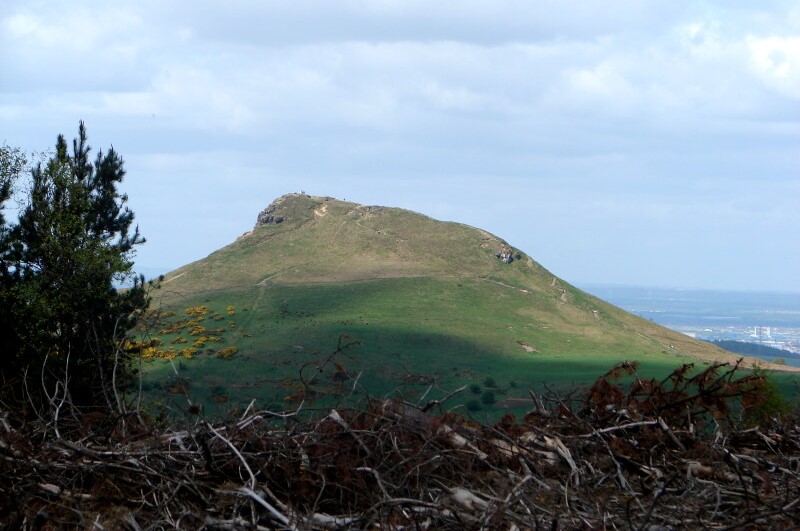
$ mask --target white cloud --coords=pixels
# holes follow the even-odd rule
[[[757,77],[766,85],[784,95],[794,99],[800,99],[800,36],[784,37],[775,36],[760,38],[751,36],[746,39],[750,53],[750,64]]]
[[[688,23],[677,28],[678,38],[681,45],[693,55],[702,58],[713,58],[722,53],[724,46],[721,35],[721,26],[718,20],[702,20]]]
[[[587,68],[567,69],[562,73],[562,83],[553,88],[564,103],[576,105],[581,111],[594,114],[611,115],[624,115],[640,112],[642,105],[641,99],[642,93],[640,88],[635,86],[629,77],[631,73],[630,68],[620,61],[605,61]]]
[[[208,3],[209,13],[197,7],[179,19],[169,6],[77,8],[56,19],[54,10],[38,12],[21,10],[5,18],[3,24],[13,30],[5,40],[28,57],[17,62],[24,71],[45,55],[56,73],[48,81],[73,91],[87,90],[95,94],[120,92],[103,96],[108,114],[173,116],[170,122],[206,129],[220,123],[228,132],[250,131],[262,124],[317,123],[394,130],[418,126],[439,114],[492,113],[495,119],[531,118],[555,120],[560,112],[580,112],[615,120],[637,116],[664,117],[671,122],[690,114],[748,114],[756,117],[766,105],[747,82],[745,59],[736,59],[735,41],[721,35],[727,28],[714,19],[685,22],[676,28],[654,25],[644,47],[640,33],[621,33],[613,38],[603,37],[545,39],[533,31],[529,39],[505,43],[448,40],[443,7],[435,7],[433,17],[422,4],[383,2],[366,9],[362,2],[344,2],[344,9],[319,8],[357,36],[360,32],[351,26],[365,17],[395,17],[403,13],[437,25],[439,40],[375,42],[345,39],[315,43],[311,28],[303,34],[310,42],[275,46],[265,34],[265,38],[218,24],[232,39],[222,46],[202,39],[215,17],[236,17],[236,8],[244,9],[249,22],[270,24],[269,9],[278,17],[307,12],[311,8],[283,3],[233,2],[225,15]],[[487,9],[478,3],[461,4],[451,16],[513,28],[518,24],[546,24],[549,18],[563,22],[564,12],[543,7],[534,10],[520,2],[503,2]],[[770,60],[778,47],[786,55],[786,45],[764,39],[752,41],[754,66],[765,81],[791,92],[796,68]],[[577,16],[581,20],[594,16],[613,29],[618,24],[600,13],[601,3],[587,3]],[[627,16],[648,21],[661,11],[627,4]],[[149,10],[170,14],[155,20]],[[75,52],[93,49],[91,59]]]
[[[91,9],[79,6],[72,6],[68,9],[55,3],[55,9],[44,9],[36,11],[19,11],[3,18],[2,25],[10,39],[24,45],[18,50],[24,53],[27,49],[35,54],[46,52],[59,54],[84,53],[118,55],[128,56],[136,50],[137,35],[142,30],[142,18],[132,10],[113,7],[103,7]]]
[[[152,89],[159,100],[157,114],[167,117],[169,121],[181,122],[184,127],[197,127],[203,129],[212,129],[219,126],[232,130],[239,130],[252,124],[255,117],[253,113],[248,107],[249,101],[242,95],[242,80],[237,76],[219,76],[207,69],[190,67],[173,67],[163,72],[154,80]]]

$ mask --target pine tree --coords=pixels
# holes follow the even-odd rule
[[[63,135],[58,137],[55,153],[44,165],[40,164],[31,171],[31,184],[25,208],[10,233],[9,269],[10,287],[6,296],[14,300],[11,318],[18,341],[17,351],[3,364],[6,373],[14,373],[18,382],[23,378],[42,380],[47,399],[59,393],[75,406],[116,407],[120,404],[115,385],[122,386],[131,371],[119,345],[133,324],[136,314],[148,306],[142,278],[132,273],[134,247],[144,242],[137,228],[131,229],[134,215],[126,205],[128,196],[119,193],[117,188],[125,175],[123,161],[112,148],[107,153],[99,152],[93,164],[89,160],[90,149],[82,121],[70,155]],[[132,287],[121,291],[118,287],[124,281],[133,282]]]
[[[10,234],[4,211],[7,202],[12,196],[13,186],[23,172],[27,162],[25,157],[19,149],[3,144],[0,148],[0,344],[0,378],[0,401],[4,400],[7,394],[12,393],[18,380],[12,368],[16,366],[17,356],[21,346],[20,339],[16,331],[13,318],[13,310],[16,302],[11,294],[14,283],[10,254],[11,242]]]

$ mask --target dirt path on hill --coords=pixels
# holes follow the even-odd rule
[[[529,294],[532,292],[527,289],[523,288],[519,288],[499,281],[486,278],[481,278],[479,279],[488,282],[494,283],[501,286],[516,290],[522,293]]]
[[[186,271],[171,278],[167,279],[164,280],[163,283],[164,284],[168,283],[181,277],[188,273],[188,271]]]

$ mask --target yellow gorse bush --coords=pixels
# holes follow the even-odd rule
[[[230,346],[217,351],[216,356],[223,359],[228,359],[235,354],[239,350],[234,346]]]
[[[202,335],[206,332],[207,332],[207,328],[201,325],[195,325],[189,329],[189,334],[193,336],[197,336]]]
[[[187,359],[193,359],[209,342],[214,343],[225,342],[225,333],[237,325],[232,321],[228,321],[227,325],[214,329],[209,329],[201,323],[209,317],[214,320],[224,320],[223,314],[215,312],[212,314],[206,305],[187,307],[184,311],[188,318],[184,320],[169,321],[165,320],[158,322],[159,329],[158,333],[163,335],[176,336],[163,340],[157,337],[139,341],[129,340],[124,343],[125,350],[146,360],[157,359],[173,359],[180,357]],[[228,359],[239,351],[236,346],[230,346],[216,351],[216,355],[223,359]],[[236,308],[232,305],[227,305],[225,310],[229,317],[236,315]],[[158,314],[158,318],[174,317],[175,313],[170,311]],[[187,345],[182,348],[178,347],[162,348],[166,340],[172,345]],[[194,340],[183,337],[186,332],[193,336]]]
[[[190,347],[182,349],[181,351],[181,355],[186,359],[192,359],[197,352],[199,350],[196,348]]]

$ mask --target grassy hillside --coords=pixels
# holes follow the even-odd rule
[[[561,281],[524,253],[495,236],[469,226],[442,222],[402,209],[363,206],[327,198],[291,195],[276,200],[260,218],[270,220],[206,258],[170,273],[154,298],[157,305],[173,312],[150,330],[158,355],[172,357],[183,379],[176,383],[172,366],[161,359],[146,363],[147,388],[165,387],[178,391],[188,387],[202,402],[228,407],[254,397],[278,407],[304,398],[321,400],[362,391],[381,396],[397,392],[430,398],[467,384],[470,388],[461,398],[475,411],[495,411],[515,404],[513,398],[526,396],[529,387],[584,385],[618,361],[639,359],[646,374],[662,374],[687,359],[713,360],[736,359],[715,346],[675,333],[607,304]],[[206,308],[191,316],[184,314],[187,307]],[[515,259],[508,264],[496,256],[503,252]],[[340,342],[353,345],[332,356]],[[496,402],[492,405],[486,391],[493,393]]]

